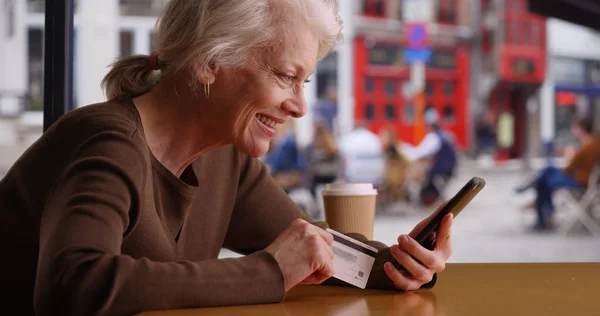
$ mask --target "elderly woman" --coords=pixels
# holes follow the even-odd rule
[[[332,236],[323,230],[326,225],[309,223],[303,213],[277,185],[257,158],[266,152],[278,124],[304,115],[307,107],[303,95],[303,87],[316,65],[339,40],[341,25],[334,0],[170,0],[159,23],[157,54],[121,58],[115,63],[103,82],[110,101],[87,106],[64,115],[17,161],[0,184],[0,243],[4,257],[0,264],[8,306],[21,307],[16,314],[63,315],[128,315],[147,310],[277,302],[282,300],[289,289],[299,284],[335,283],[331,248]],[[449,257],[451,217],[446,219],[438,235],[436,249],[426,250],[405,234],[398,238],[399,245],[382,249],[367,285],[372,288],[412,290],[431,285]],[[217,259],[222,247],[247,255],[239,258]],[[407,270],[401,273],[389,264],[395,257]]]

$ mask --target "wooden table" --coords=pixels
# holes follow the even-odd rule
[[[432,290],[404,293],[329,286],[299,286],[291,290],[282,304],[273,304],[164,311],[143,313],[144,316],[236,315],[250,316],[259,315],[365,315],[431,316],[510,315],[544,316],[561,315],[600,315],[600,263],[553,263],[541,264],[527,263],[525,264],[449,264],[444,272],[439,275],[438,283]]]

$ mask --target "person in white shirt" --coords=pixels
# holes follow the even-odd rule
[[[372,132],[360,124],[353,131],[342,137],[339,143],[339,147],[343,162],[343,177],[345,181],[356,183],[366,182],[376,184],[381,184],[384,178],[385,164],[382,145],[379,136]]]

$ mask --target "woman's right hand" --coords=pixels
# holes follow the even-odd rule
[[[278,263],[283,274],[285,282],[285,291],[287,291],[296,285],[301,284],[319,284],[331,277],[335,272],[333,266],[333,262],[334,255],[331,246],[333,242],[333,236],[324,230],[302,219],[296,219],[291,225],[276,238],[274,242],[265,249],[268,252],[273,256]]]

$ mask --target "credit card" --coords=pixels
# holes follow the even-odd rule
[[[326,229],[327,232],[331,233],[334,239],[332,246],[334,257],[333,263],[335,271],[334,277],[360,288],[365,289],[376,257],[378,252],[376,248],[356,240],[336,231],[330,229]]]

